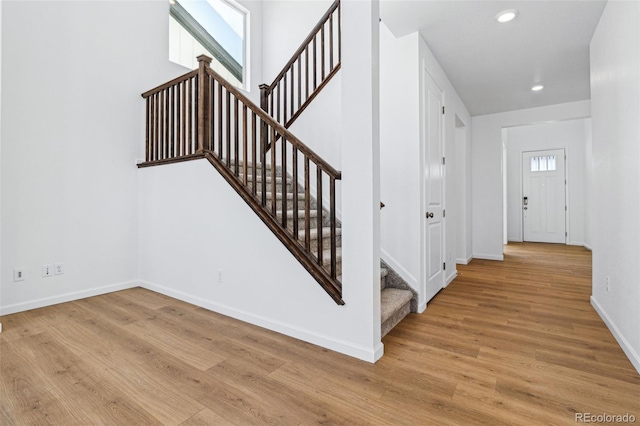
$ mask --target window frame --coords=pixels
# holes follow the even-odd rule
[[[226,0],[222,0],[226,5],[232,8],[243,16],[243,42],[242,53],[244,66],[240,65],[204,28],[177,0],[170,2],[170,16],[192,36],[199,43],[239,81],[244,88],[248,87],[248,70],[247,46],[249,42],[248,34],[249,16],[249,11],[234,2]]]

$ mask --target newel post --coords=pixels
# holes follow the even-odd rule
[[[264,111],[269,113],[268,108],[268,90],[270,86],[266,84],[261,84],[260,86],[259,84],[260,94],[260,106]]]
[[[259,86],[260,92],[260,105],[263,110],[268,113],[271,114],[268,109],[268,91],[270,86],[266,84],[262,84]],[[261,145],[261,152],[266,153],[269,144],[268,139],[268,127],[266,122],[262,121],[261,128],[261,137],[260,141]]]
[[[197,152],[202,153],[206,149],[211,149],[210,144],[210,129],[208,124],[210,119],[209,102],[208,102],[210,94],[210,80],[206,71],[213,59],[205,55],[201,55],[197,57],[199,63],[198,76],[198,101],[197,105],[198,109],[198,122],[197,126],[198,132],[198,147]]]

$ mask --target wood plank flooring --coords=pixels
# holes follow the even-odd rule
[[[345,424],[396,425],[492,425],[575,424],[575,413],[610,414],[632,414],[640,424],[640,378],[590,304],[591,254],[583,248],[541,244],[509,244],[504,262],[475,260],[459,269],[459,277],[430,302],[424,314],[412,314],[385,337],[385,355],[376,365],[363,362],[198,308],[152,292],[138,288],[2,317],[4,331],[0,335],[0,425],[149,425]]]

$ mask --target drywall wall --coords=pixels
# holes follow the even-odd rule
[[[472,120],[472,133],[473,147],[471,151],[472,173],[472,237],[473,257],[492,260],[503,260],[503,211],[502,148],[502,141],[501,136],[503,128],[553,121],[559,121],[590,117],[590,102],[586,100],[556,105],[478,116],[474,116]]]
[[[334,0],[311,0],[307,1],[285,0],[264,1],[262,13],[263,29],[262,41],[263,49],[262,66],[265,79],[264,83],[270,84],[301,44],[332,4]]]
[[[426,257],[424,239],[424,218],[422,178],[423,116],[420,95],[424,85],[421,76],[425,68],[444,93],[443,103],[447,109],[443,119],[444,152],[447,159],[445,189],[447,220],[447,234],[444,260],[448,263],[446,281],[450,282],[456,275],[455,261],[459,256],[467,258],[466,237],[458,238],[457,232],[465,233],[470,227],[470,217],[465,200],[470,200],[470,187],[467,176],[470,171],[465,163],[471,140],[470,135],[470,115],[427,45],[417,32],[397,39],[382,22],[381,27],[381,48],[380,53],[381,89],[381,198],[385,205],[381,213],[381,246],[382,258],[414,288],[419,292],[419,309],[423,310],[426,305],[424,286],[426,281],[423,261]]]
[[[3,2],[0,1],[0,167],[2,163],[2,119],[1,121],[2,113],[2,68],[2,6]],[[2,243],[1,245],[2,237],[2,174],[0,169],[0,305],[1,307],[2,293]],[[2,331],[2,323],[0,323],[0,334]]]
[[[415,33],[396,39],[382,22],[380,28],[380,150],[380,197],[385,206],[380,212],[381,224],[381,250],[383,259],[415,289],[419,289],[420,271],[420,224],[422,216],[420,212],[420,153],[419,114],[420,110],[419,97],[419,58],[418,54],[419,34]],[[402,90],[397,86],[402,81]]]
[[[640,126],[638,119],[640,115],[640,2],[609,1],[606,6],[590,45],[591,70],[592,142],[594,169],[593,190],[591,203],[593,211],[592,222],[597,225],[592,228],[593,260],[593,278],[592,303],[636,368],[640,373],[640,261],[640,223],[637,218],[640,207]]]
[[[372,360],[371,343],[363,337],[372,329],[371,319],[361,301],[347,292],[344,306],[337,305],[215,169],[205,159],[139,170],[140,205],[139,210],[140,253],[140,275],[144,287],[218,312],[354,356]]]
[[[585,194],[588,190],[585,179],[585,156],[587,136],[585,132],[587,119],[579,119],[566,121],[524,126],[518,126],[505,129],[506,135],[505,139],[507,151],[507,235],[509,241],[523,241],[522,214],[522,152],[541,150],[564,149],[567,160],[565,169],[567,182],[566,190],[568,205],[566,225],[567,243],[573,245],[584,245],[585,215],[584,200]]]
[[[592,141],[592,119],[585,119],[584,122],[585,148],[585,163],[584,168],[585,172],[584,179],[586,189],[584,195],[584,246],[591,250],[592,248],[592,232],[594,224],[592,220],[593,198],[592,193],[594,186],[594,167]]]
[[[144,139],[144,106],[140,93],[179,74],[182,70],[168,62],[168,2],[64,2],[3,2],[2,25],[2,126],[1,133],[2,257],[0,309],[3,314],[55,303],[134,285],[138,275],[138,266],[136,158],[141,158]],[[42,264],[64,263],[64,274],[45,278],[41,276]],[[24,268],[26,280],[13,282],[13,268]]]

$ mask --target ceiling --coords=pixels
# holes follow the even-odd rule
[[[419,31],[473,116],[590,99],[589,56],[589,43],[607,1],[559,1],[481,1],[381,0],[380,5],[381,19],[395,36],[399,37]],[[504,9],[515,9],[519,12],[516,19],[508,23],[500,24],[493,18]],[[544,89],[538,92],[531,91],[531,87],[538,83],[544,85]]]

